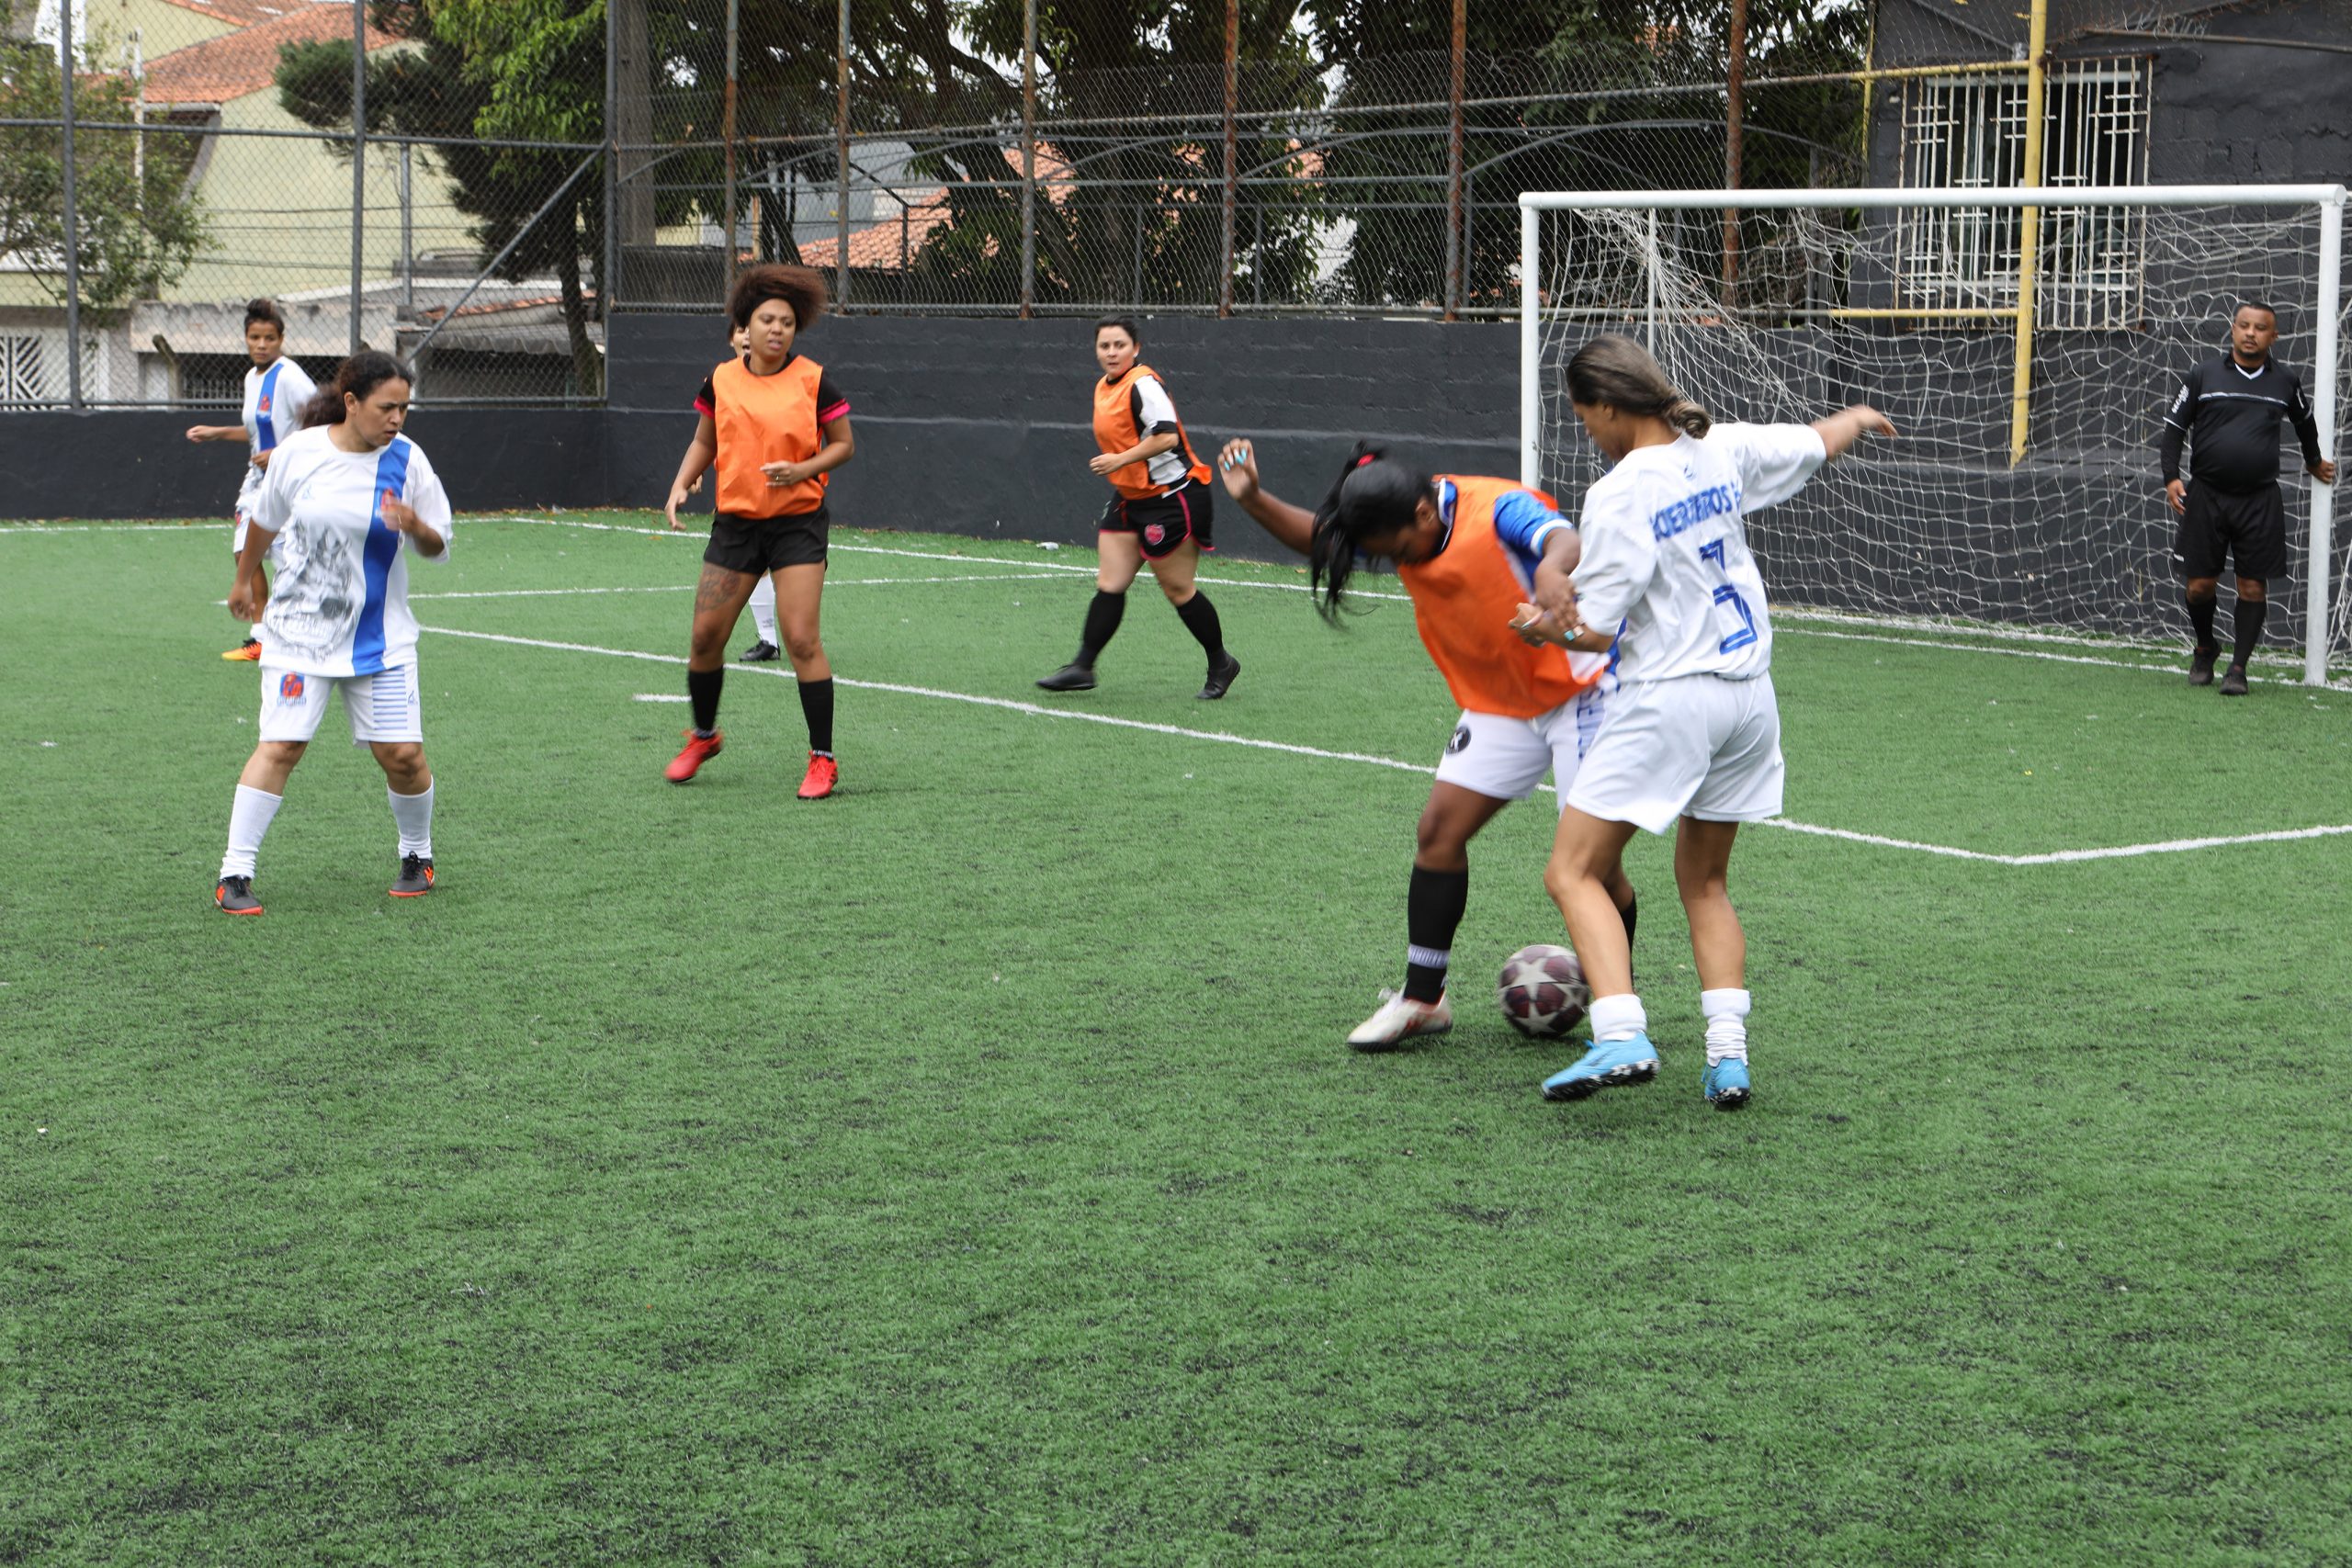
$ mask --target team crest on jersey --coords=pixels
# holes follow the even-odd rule
[[[304,690],[303,677],[299,673],[290,671],[282,675],[279,689],[281,700],[288,702],[300,701]]]
[[[1165,527],[1158,524],[1153,524],[1147,525],[1143,536],[1148,543],[1156,546],[1161,543],[1165,536]]]
[[[1464,723],[1457,726],[1446,748],[1448,754],[1457,754],[1464,750],[1471,742],[1472,733],[1470,727]]]
[[[257,400],[257,412],[261,414],[268,414],[271,411],[273,399],[270,394],[265,393]]]

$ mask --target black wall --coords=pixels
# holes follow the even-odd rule
[[[801,343],[851,400],[859,454],[837,477],[830,499],[837,521],[857,525],[1091,543],[1109,490],[1085,465],[1097,450],[1091,432],[1091,329],[1088,321],[853,317],[829,318]],[[1358,436],[1376,439],[1430,469],[1517,474],[1518,386],[1516,328],[1509,325],[1400,321],[1143,319],[1144,359],[1165,378],[1204,461],[1230,435],[1251,435],[1268,487],[1309,504],[1324,491]],[[724,321],[713,317],[623,316],[614,321],[610,467],[613,504],[660,506],[695,423],[690,402],[702,381],[726,354]],[[1219,547],[1240,556],[1282,552],[1230,505],[1220,513]]]
[[[1109,490],[1085,468],[1091,456],[1091,330],[1085,321],[944,320],[831,317],[803,343],[852,400],[859,454],[838,476],[831,496],[835,518],[847,525],[1090,543]],[[1517,344],[1513,326],[1417,321],[1146,320],[1146,358],[1166,379],[1204,460],[1231,434],[1252,435],[1269,487],[1310,504],[1328,486],[1357,436],[1374,438],[1430,469],[1517,474]],[[726,351],[722,319],[622,315],[612,323],[610,409],[602,411],[418,410],[410,423],[460,510],[661,506],[695,424],[692,399]],[[210,411],[0,413],[0,516],[101,519],[224,515],[237,487],[239,447],[185,441],[187,426],[230,417]],[[1229,504],[1220,513],[1219,546],[1235,555],[1270,557],[1283,552]],[[708,512],[707,485],[695,509]]]

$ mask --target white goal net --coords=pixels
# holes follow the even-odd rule
[[[1724,190],[1522,195],[1522,469],[1569,505],[1602,466],[1570,412],[1562,372],[1577,345],[1606,332],[1643,340],[1681,388],[1722,420],[1804,421],[1855,400],[1878,405],[1903,433],[1899,442],[1871,444],[1792,502],[1759,515],[1750,532],[1777,604],[1890,620],[2186,646],[2172,515],[2163,494],[2157,448],[2164,415],[2188,368],[2228,352],[2228,322],[2241,301],[2274,305],[2281,333],[2273,355],[2304,378],[2327,457],[2335,456],[2343,313],[2342,187],[1743,191],[1728,244]],[[2292,568],[2272,589],[2267,646],[2290,650],[2313,681],[2347,656],[2346,533],[2333,527],[2332,491],[2307,478],[2292,427],[2282,427],[2281,461]]]

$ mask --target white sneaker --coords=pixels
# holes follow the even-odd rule
[[[1442,995],[1434,1004],[1408,998],[1400,992],[1382,988],[1383,1005],[1348,1036],[1347,1043],[1354,1050],[1369,1052],[1391,1050],[1410,1037],[1445,1033],[1453,1024],[1448,998]]]

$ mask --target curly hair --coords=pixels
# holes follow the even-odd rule
[[[771,264],[751,267],[740,275],[729,294],[729,315],[733,327],[747,327],[754,311],[765,301],[781,300],[791,306],[797,332],[806,332],[824,311],[829,295],[823,275],[808,267]]]

